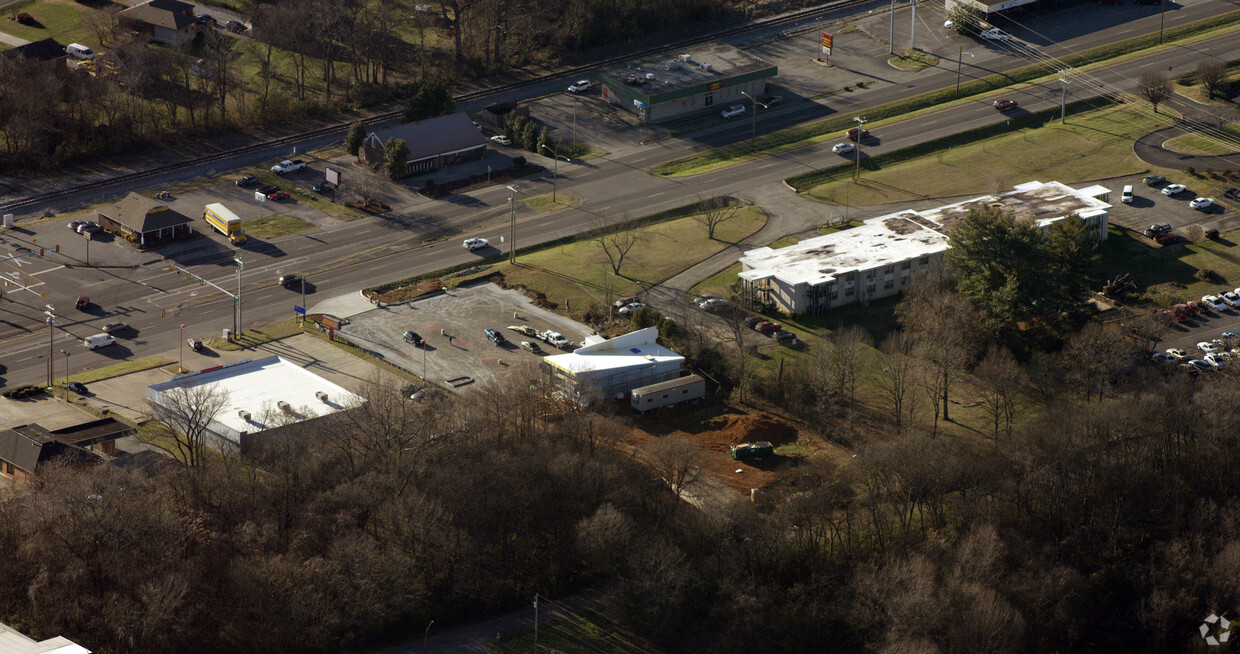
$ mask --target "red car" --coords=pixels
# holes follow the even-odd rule
[[[993,106],[996,110],[1005,111],[1017,108],[1018,104],[1017,101],[1009,99],[1001,99],[994,101]]]
[[[781,324],[770,322],[758,323],[754,328],[758,332],[766,334],[771,334],[782,329]]]
[[[1165,232],[1152,236],[1153,240],[1161,245],[1168,245],[1177,242],[1179,237],[1169,232]]]
[[[1159,313],[1162,317],[1169,321],[1173,320],[1180,323],[1187,322],[1188,318],[1185,314],[1172,310],[1165,310]]]
[[[268,200],[276,201],[289,199],[290,195],[284,191],[276,191],[267,195]]]
[[[846,135],[848,139],[855,141],[868,137],[870,133],[866,129],[857,127],[859,128],[853,128],[847,131]]]
[[[1195,301],[1189,301],[1184,304],[1189,308],[1190,316],[1197,315],[1203,315],[1206,313],[1206,309],[1199,303]]]
[[[1190,318],[1196,316],[1197,312],[1189,305],[1184,303],[1175,305],[1172,309],[1173,313],[1178,313]]]
[[[86,310],[90,305],[90,301],[89,297],[85,296],[79,296],[75,303],[75,309],[80,310]]]

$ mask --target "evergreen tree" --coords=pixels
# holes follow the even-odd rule
[[[366,130],[364,125],[359,121],[352,124],[344,140],[344,146],[349,153],[357,158],[360,148],[366,137]]]
[[[390,139],[385,147],[385,154],[384,165],[390,176],[394,179],[398,179],[406,174],[406,166],[409,155],[409,150],[406,142],[402,139]]]

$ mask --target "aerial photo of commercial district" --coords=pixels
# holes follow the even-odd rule
[[[1240,10],[1229,0],[205,0],[0,0],[0,654],[613,654],[1227,653],[1240,612],[1240,183]]]

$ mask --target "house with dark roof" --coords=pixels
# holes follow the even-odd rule
[[[67,57],[66,46],[61,44],[51,37],[40,41],[36,41],[1,52],[0,55],[17,63],[23,63],[29,65],[43,65],[55,68],[66,68]]]
[[[56,430],[49,430],[37,424],[23,425],[0,431],[0,475],[21,482],[26,482],[38,472],[40,466],[54,461],[71,465],[85,465],[99,462],[103,456],[115,453],[115,440],[136,433],[136,429],[109,417],[93,421]]]
[[[189,44],[199,33],[201,27],[194,14],[194,5],[178,0],[150,0],[121,11],[117,16],[119,27],[147,36],[149,41],[160,43],[179,49]]]
[[[409,156],[406,165],[406,174],[419,174],[434,171],[453,164],[481,159],[485,155],[487,140],[464,112],[448,115],[405,124],[380,132],[372,132],[363,143],[359,155],[363,162],[376,169],[384,165],[384,146],[393,139],[403,139],[408,146]]]
[[[127,196],[115,204],[97,209],[97,221],[105,230],[119,235],[140,246],[147,247],[171,240],[188,237],[193,234],[192,219],[171,209],[166,205],[131,191]]]

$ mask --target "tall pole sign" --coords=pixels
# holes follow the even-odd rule
[[[828,63],[832,50],[832,46],[833,36],[825,32],[821,32],[821,53],[827,57]],[[818,60],[822,60],[820,56]]]

